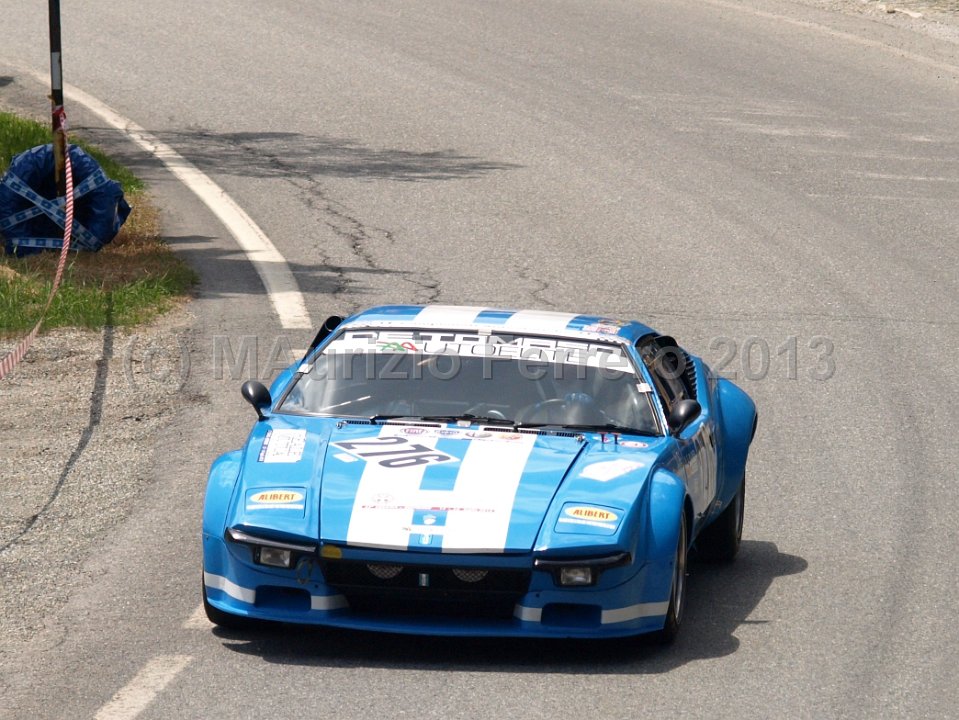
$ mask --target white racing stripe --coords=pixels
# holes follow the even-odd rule
[[[247,589],[236,584],[223,576],[205,572],[203,574],[205,586],[223,591],[228,595],[242,602],[250,604],[255,604],[256,594],[255,590]]]
[[[487,308],[480,306],[459,306],[431,305],[424,308],[416,315],[415,323],[433,326],[447,326],[451,328],[472,325],[478,315]]]
[[[373,460],[366,460],[355,498],[347,533],[347,544],[354,545],[407,549],[411,532],[413,508],[426,501],[419,489],[427,464],[396,468],[385,468]],[[416,437],[416,443],[432,449],[436,446],[438,436]],[[400,428],[388,425],[381,428],[380,437],[395,436]]]
[[[124,117],[94,97],[66,83],[63,90],[69,100],[84,106],[108,124],[124,133],[136,144],[162,162],[170,172],[198,197],[223,224],[236,241],[259,275],[282,326],[287,329],[311,329],[312,325],[304,299],[284,257],[250,216],[211,179],[173,149],[132,121]],[[27,68],[18,68],[44,84],[48,75]]]
[[[413,524],[414,510],[433,510],[445,513],[445,524],[428,527],[430,534],[442,536],[442,552],[500,552],[504,550],[517,489],[537,436],[532,434],[520,434],[507,439],[487,439],[470,441],[459,467],[459,472],[452,490],[425,490],[420,488],[427,465],[399,468],[388,468],[368,460],[362,474],[354,503],[347,535],[347,544],[407,550],[412,536],[427,529]],[[434,449],[439,438],[431,432],[413,437],[418,444]],[[398,435],[404,428],[385,425],[379,437]]]
[[[130,682],[114,695],[112,699],[97,712],[94,720],[130,720],[138,716],[169,683],[192,661],[192,657],[184,655],[163,655],[152,659],[144,666]]]
[[[255,590],[243,588],[219,576],[206,574],[208,587],[219,587],[235,598],[251,604],[255,603]],[[344,595],[311,595],[311,610],[328,611],[348,607],[348,603]],[[183,624],[183,629],[209,629],[213,625],[207,617],[205,610],[202,603]],[[224,586],[229,586],[232,591],[227,590]],[[215,582],[209,582],[211,578]]]
[[[601,615],[601,624],[607,624],[621,623],[646,617],[661,616],[667,614],[669,601],[650,603],[641,603],[621,608],[602,610]],[[522,621],[531,622],[542,622],[543,609],[539,608],[516,605],[514,609],[514,616]]]
[[[335,595],[323,596],[311,595],[311,610],[329,611],[349,607],[349,603],[344,595]]]
[[[667,614],[669,602],[664,600],[663,602],[641,603],[621,608],[607,610],[603,610],[601,614],[601,623],[606,624],[619,623],[646,617],[653,617]]]
[[[519,605],[517,604],[514,608],[514,616],[522,621],[531,622],[541,622],[543,609]]]
[[[560,333],[566,330],[569,324],[577,315],[569,313],[546,311],[523,310],[516,313],[506,320],[503,326],[504,330],[522,330],[544,334]]]
[[[455,497],[454,505],[465,507],[489,507],[493,512],[450,512],[447,517],[443,542],[443,552],[500,552],[504,550],[516,494],[530,454],[538,436],[532,434],[521,434],[517,439],[494,441],[472,441],[465,455],[453,491],[449,494]]]

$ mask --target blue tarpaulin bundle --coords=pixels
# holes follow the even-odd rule
[[[31,148],[16,156],[0,182],[0,233],[7,254],[21,256],[49,249],[62,247],[64,212],[63,198],[57,198],[52,144]],[[71,248],[97,251],[114,238],[132,210],[125,200],[119,183],[108,178],[93,158],[77,146],[69,146],[74,184],[74,219]]]

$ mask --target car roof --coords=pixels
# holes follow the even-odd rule
[[[601,316],[538,310],[520,310],[500,309],[478,306],[430,305],[383,305],[362,311],[346,319],[342,326],[383,327],[461,330],[495,330],[509,333],[543,335],[575,339],[610,340],[633,343],[641,337],[655,332],[640,322],[619,320]]]

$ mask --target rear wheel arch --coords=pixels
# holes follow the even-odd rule
[[[720,378],[718,389],[718,395],[721,405],[722,424],[719,429],[721,436],[718,441],[717,470],[717,498],[723,506],[727,505],[738,491],[745,473],[749,452],[758,427],[758,415],[755,404],[746,392],[725,378]]]

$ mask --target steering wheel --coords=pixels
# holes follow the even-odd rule
[[[473,415],[479,417],[488,417],[494,419],[505,420],[507,419],[504,413],[496,409],[491,409],[487,403],[479,403],[472,406],[465,411],[464,415]]]
[[[549,422],[550,411],[554,408],[561,410],[565,408],[566,402],[563,398],[554,398],[535,403],[522,409],[517,415],[515,419],[517,423],[529,422],[541,413],[545,416],[538,422]]]

